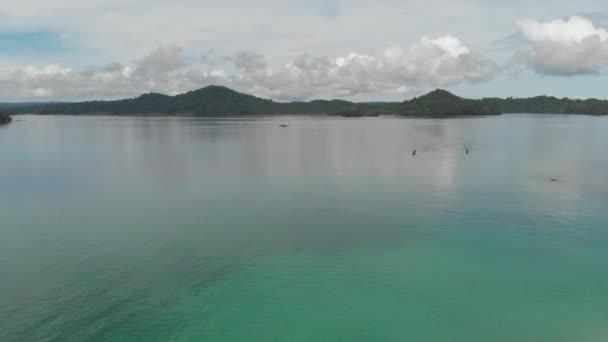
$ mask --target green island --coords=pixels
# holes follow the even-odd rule
[[[299,114],[333,115],[347,117],[358,117],[388,115],[395,115],[421,117],[448,117],[494,115],[513,113],[608,115],[608,101],[597,99],[583,100],[543,96],[528,98],[505,98],[465,99],[444,90],[435,90],[425,95],[401,102],[358,103],[341,100],[316,100],[305,102],[278,102],[238,92],[222,86],[210,86],[175,96],[152,93],[145,94],[135,98],[110,101],[96,101],[53,103],[30,103],[0,108],[12,114],[91,114],[203,116],[208,117],[223,116]]]
[[[0,125],[4,125],[12,122],[12,118],[8,115],[6,114],[0,113]]]

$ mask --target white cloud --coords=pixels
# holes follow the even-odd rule
[[[263,54],[258,53],[250,51],[242,51],[233,55],[235,56],[225,58],[225,60],[234,62],[235,67],[247,73],[253,73],[257,71],[262,70],[267,68],[267,63],[265,59]]]
[[[480,56],[471,52],[455,38],[447,36],[436,40],[424,38],[418,43],[408,48],[392,47],[370,54],[351,53],[345,56],[331,57],[316,57],[308,55],[301,55],[283,68],[278,70],[268,70],[267,74],[260,77],[253,77],[249,82],[262,86],[269,96],[283,98],[296,98],[302,96],[302,90],[314,96],[337,97],[350,97],[362,94],[377,94],[414,91],[427,88],[452,85],[457,83],[485,81],[493,77],[496,71],[496,65]]]
[[[596,27],[590,20],[577,16],[573,16],[566,20],[555,20],[547,22],[541,22],[531,19],[520,20],[517,24],[522,35],[531,46],[531,50],[523,51],[518,54],[516,58],[524,62],[538,72],[546,74],[568,75],[598,73],[603,67],[608,66],[608,33],[605,29]]]
[[[137,63],[136,75],[145,78],[152,78],[158,75],[165,75],[182,68],[187,65],[181,56],[182,52],[181,48],[174,45],[173,46],[161,47],[150,54]]]
[[[158,49],[146,57],[130,64],[113,63],[100,67],[79,70],[53,65],[41,68],[32,67],[14,68],[0,72],[0,98],[11,99],[74,99],[115,98],[135,96],[145,92],[158,92],[174,94],[213,84],[225,85],[241,91],[279,100],[337,97],[354,98],[360,95],[372,95],[381,100],[385,94],[403,93],[435,87],[441,87],[464,82],[480,82],[493,78],[497,69],[496,65],[482,56],[473,52],[454,37],[447,36],[436,39],[424,38],[412,46],[404,48],[396,46],[368,54],[354,53],[333,57],[302,54],[285,64],[271,65],[262,54],[250,51],[237,52],[229,56],[214,56],[212,51],[205,55],[199,62],[188,64],[182,55],[182,49],[176,46],[169,46]]]

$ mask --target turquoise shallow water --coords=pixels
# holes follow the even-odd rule
[[[23,116],[0,132],[0,341],[606,341],[608,337],[608,166],[608,118],[580,116],[513,115],[496,117],[441,120],[388,118],[354,119],[303,117],[220,119]]]

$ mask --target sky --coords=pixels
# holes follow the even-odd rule
[[[257,0],[198,0],[45,0],[4,0],[0,10],[0,101],[66,101],[127,98],[150,92],[174,95],[210,85],[224,85],[239,91],[279,101],[337,98],[358,101],[403,101],[439,87],[470,98],[548,95],[577,98],[608,98],[608,1],[572,0],[503,1],[493,0]]]

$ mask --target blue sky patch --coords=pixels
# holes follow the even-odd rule
[[[69,48],[64,40],[58,34],[47,32],[0,32],[0,51],[2,51],[2,57],[28,57],[33,55],[56,56],[65,53]]]

